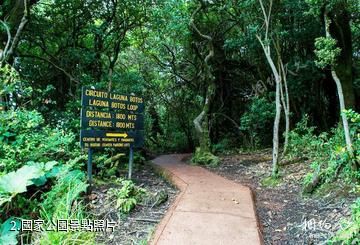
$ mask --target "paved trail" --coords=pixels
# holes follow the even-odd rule
[[[162,245],[198,245],[202,244],[211,245],[228,245],[232,244],[237,245],[253,245],[262,244],[261,236],[257,222],[254,203],[250,189],[212,173],[200,167],[192,166],[183,163],[182,159],[188,155],[176,154],[178,155],[167,155],[161,156],[153,160],[154,164],[160,167],[169,177],[172,182],[179,188],[181,192],[174,203],[158,226],[153,237],[151,244]]]

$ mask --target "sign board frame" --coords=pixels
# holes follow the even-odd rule
[[[138,96],[126,94],[120,94],[102,90],[98,90],[83,86],[81,96],[81,121],[80,144],[82,148],[88,148],[88,163],[87,167],[88,173],[89,187],[88,192],[91,191],[92,177],[92,156],[94,148],[109,148],[124,149],[129,148],[129,166],[128,177],[130,180],[132,176],[133,160],[133,149],[142,147],[144,143],[144,119],[143,115],[144,109],[144,99]]]

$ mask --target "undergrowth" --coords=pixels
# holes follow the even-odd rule
[[[80,198],[80,195],[86,191],[87,185],[85,182],[85,176],[83,172],[76,170],[75,171],[65,172],[58,178],[57,182],[49,192],[43,195],[43,201],[41,205],[41,217],[43,220],[52,221],[53,225],[59,220],[78,220],[80,221],[90,219],[86,213],[85,207]],[[35,244],[94,244],[95,240],[95,233],[91,232],[74,230],[76,231],[65,232],[61,231],[44,231],[38,234],[33,240]]]
[[[349,153],[346,149],[342,126],[335,128],[329,133],[322,133],[318,135],[314,134],[315,128],[308,126],[308,117],[306,116],[299,122],[294,130],[289,133],[289,145],[288,158],[307,158],[311,160],[311,166],[312,172],[308,173],[304,178],[304,187],[306,187],[310,184],[316,184],[311,188],[305,188],[305,192],[311,192],[318,186],[325,183],[329,183],[339,178],[349,185],[354,185],[359,184],[360,178],[360,171],[358,171],[358,167],[360,154],[360,114],[350,110],[345,112],[350,121],[351,133],[353,141],[353,154]],[[318,184],[313,182],[317,180]]]
[[[197,148],[191,160],[192,163],[196,164],[212,166],[213,167],[218,166],[219,162],[220,164],[220,159],[216,156],[214,155],[210,152],[203,152],[199,149],[201,148]]]
[[[329,243],[332,244],[340,244],[338,243],[351,245],[354,244],[360,244],[360,198],[358,198],[354,204],[352,206],[352,214],[350,220],[343,221],[342,226],[342,227],[332,239],[331,239]]]
[[[80,166],[84,164],[86,157],[78,149],[74,134],[57,127],[53,128],[46,125],[43,117],[38,111],[16,110],[10,110],[0,113],[0,238],[0,245],[17,244],[20,236],[25,243],[32,244],[93,244],[94,234],[90,232],[82,232],[78,231],[68,232],[47,231],[27,232],[19,230],[21,220],[44,220],[43,228],[48,228],[49,223],[62,219],[87,219],[86,210],[81,197],[87,187],[84,176]],[[18,231],[10,231],[15,220]]]
[[[360,115],[352,110],[344,111],[349,121],[352,140],[352,152],[349,152],[346,147],[343,130],[340,125],[329,133],[322,133],[318,135],[314,134],[315,128],[308,126],[308,117],[306,116],[299,122],[294,130],[289,133],[289,147],[288,158],[308,158],[311,162],[310,167],[312,171],[307,174],[303,179],[304,193],[312,193],[320,187],[333,186],[333,188],[328,188],[328,192],[334,191],[341,186],[342,190],[357,195],[359,194],[360,178],[359,163],[360,165]],[[352,207],[352,214],[351,219],[343,222],[342,229],[328,242],[331,244],[359,244],[360,240],[359,233],[360,235],[360,199],[357,200]],[[336,186],[332,184],[337,181],[341,181],[342,185]],[[326,190],[322,187],[321,190]]]
[[[261,180],[261,185],[265,187],[273,187],[277,186],[281,183],[281,179],[279,178],[275,178],[271,176],[269,177],[267,177]]]

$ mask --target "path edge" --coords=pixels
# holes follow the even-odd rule
[[[255,215],[256,222],[257,226],[257,229],[260,240],[260,244],[263,245],[264,245],[263,228],[262,223],[260,221],[260,217],[259,219],[258,213],[256,209],[256,195],[254,191],[248,186],[245,186],[249,189],[253,205],[252,204]]]
[[[163,168],[155,163],[154,163],[152,159],[150,162],[151,166],[155,171],[158,174],[173,185],[179,190],[179,192],[175,199],[166,212],[164,216],[158,224],[156,225],[155,230],[149,241],[149,245],[156,245],[161,236],[166,226],[173,214],[173,213],[185,192],[188,186],[188,184],[186,183],[180,178],[175,175],[169,170]]]
[[[164,216],[158,224],[156,225],[155,230],[149,241],[149,245],[156,245],[162,234],[166,226],[173,214],[173,213],[185,192],[188,186],[188,184],[174,174],[169,170],[160,166],[153,161],[154,159],[149,162],[151,166],[157,174],[158,174],[177,188],[179,192],[177,196],[166,212]],[[241,185],[249,190],[252,202],[253,211],[255,215],[257,230],[260,239],[260,245],[264,245],[263,231],[263,227],[260,221],[258,214],[256,210],[256,195],[254,191],[248,186],[237,183],[237,184]],[[226,178],[222,176],[223,178],[228,179]]]

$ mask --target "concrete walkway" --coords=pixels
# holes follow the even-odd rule
[[[252,194],[250,189],[212,173],[200,167],[186,165],[181,160],[188,155],[164,155],[153,160],[154,164],[162,169],[169,178],[181,191],[172,206],[158,226],[152,239],[151,244],[162,245],[193,245],[204,244],[228,245],[232,244],[237,245],[253,245],[262,244],[261,234],[258,226]]]

